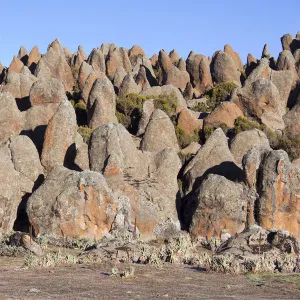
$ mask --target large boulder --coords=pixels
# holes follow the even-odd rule
[[[237,70],[242,71],[244,69],[242,61],[238,53],[234,51],[230,45],[228,44],[227,43],[224,47],[224,52],[228,55],[230,56],[233,61],[235,65]]]
[[[209,62],[206,56],[199,54],[195,54],[194,52],[190,52],[186,62],[186,67],[187,71],[190,75],[192,85],[193,85],[195,97],[199,97],[204,93],[206,88],[211,86],[212,84],[212,80],[210,71]]]
[[[6,77],[5,84],[5,85],[2,91],[5,92],[10,92],[13,96],[13,97],[17,99],[19,107],[23,110],[25,110],[21,108],[26,108],[26,103],[28,108],[29,103],[28,99],[23,99],[29,97],[30,91],[31,88],[33,84],[37,79],[36,77],[31,74],[27,67],[23,67],[23,68],[20,73],[10,72],[8,72]]]
[[[287,230],[298,238],[300,235],[300,183],[300,172],[289,160],[287,153],[282,150],[273,150],[268,153],[262,162],[260,167],[259,188],[259,198],[257,208],[257,217],[258,224],[264,228],[271,229],[271,228]]]
[[[214,55],[211,64],[211,72],[213,80],[217,83],[226,82],[232,82],[236,84],[237,86],[241,86],[240,79],[240,75],[242,74],[238,70],[235,64],[230,55],[222,51],[217,51]]]
[[[152,114],[155,109],[154,102],[153,104],[153,99],[147,99],[143,104],[142,111],[142,115],[139,122],[137,135],[139,136],[143,134],[145,134],[144,133],[149,122],[150,118]]]
[[[200,187],[193,193],[195,212],[190,223],[189,231],[192,236],[201,236],[209,239],[212,237],[220,237],[223,230],[225,230],[232,235],[243,231],[245,227],[247,211],[247,199],[242,185],[231,181],[222,176],[211,174],[202,183]]]
[[[17,218],[17,214],[20,210],[21,202],[26,202],[27,199],[39,177],[43,172],[39,159],[39,156],[35,147],[29,138],[24,136],[16,136],[13,137],[0,147],[0,165],[2,171],[0,175],[1,184],[0,189],[0,235],[10,233],[14,227]],[[28,227],[23,229],[28,230]]]
[[[0,146],[3,142],[7,141],[10,136],[15,134],[19,134],[23,128],[23,118],[21,113],[18,108],[15,100],[13,96],[9,93],[0,93],[0,122],[1,126],[0,131]]]
[[[69,170],[61,166],[56,166],[47,177],[42,186],[35,191],[28,201],[27,208],[27,212],[32,225],[38,230],[41,235],[45,235],[57,237],[100,239],[104,234],[109,232],[115,217],[117,208],[117,202],[103,177],[100,173],[87,171],[79,172]]]
[[[130,73],[128,73],[124,78],[121,85],[119,89],[119,96],[121,97],[131,93],[138,94],[141,92],[141,86],[137,84],[136,83]]]
[[[284,132],[285,136],[292,138],[300,134],[300,97],[299,95],[297,102],[293,108],[288,112],[283,117],[285,125]]]
[[[244,117],[243,113],[239,107],[234,103],[230,102],[223,102],[215,108],[212,113],[210,113],[206,118],[205,116],[204,122],[205,126],[209,126],[218,127],[225,124],[228,128],[233,128],[235,120],[239,117]]]
[[[240,179],[242,175],[242,170],[235,164],[234,158],[229,149],[227,139],[221,128],[217,128],[212,134],[206,142],[200,149],[192,160],[188,164],[185,168],[183,174],[184,181],[186,185],[186,190],[188,191],[192,190],[193,186],[198,187],[200,182],[210,173],[224,176],[229,179]]]
[[[102,51],[98,49],[93,49],[87,61],[93,68],[95,72],[101,72],[106,73],[105,57]]]
[[[164,82],[163,80],[163,84],[169,85],[169,84],[174,86],[178,88],[183,92],[185,89],[188,82],[190,82],[190,77],[187,71],[182,71],[175,66],[174,66],[166,73],[165,80]]]
[[[199,117],[199,113],[192,111],[186,108],[185,108],[183,109],[182,109],[178,117],[177,124],[184,130],[187,135],[194,135],[196,131],[197,133],[202,129],[203,125],[203,120],[198,118]]]
[[[173,149],[178,152],[179,151],[179,147],[176,135],[174,126],[167,114],[157,108],[153,112],[150,118],[149,122],[147,126],[142,140],[141,149],[144,151],[157,152],[169,147]]]
[[[22,69],[24,66],[23,62],[18,58],[15,56],[14,56],[12,61],[8,69],[8,72],[14,72],[19,73]]]
[[[120,124],[105,124],[95,129],[91,137],[89,153],[91,170],[102,173],[105,177],[109,185],[115,193],[124,195],[130,199],[131,207],[131,222],[136,221],[139,232],[141,232],[143,238],[149,238],[154,237],[154,233],[159,227],[161,222],[163,223],[170,219],[178,225],[178,219],[176,209],[176,195],[178,191],[177,179],[177,175],[181,165],[179,158],[174,150],[167,148],[157,153],[142,152],[138,150],[131,136],[125,128]]]
[[[256,146],[261,146],[270,147],[268,139],[265,134],[261,131],[257,129],[251,129],[253,130],[249,130],[238,133],[231,142],[230,145],[230,150],[232,153],[236,161],[240,166],[242,163],[243,156],[253,147]]]
[[[94,83],[89,96],[88,101],[87,107],[88,111],[88,121],[89,127],[93,129],[103,124],[113,122],[117,122],[117,119],[115,115],[116,107],[116,98],[113,85],[107,77],[98,78]]]
[[[93,67],[89,64],[84,61],[83,61],[80,67],[78,75],[78,86],[81,91],[84,87],[86,81],[88,77],[91,73],[95,73]]]
[[[57,164],[72,166],[72,158],[74,161],[75,151],[75,138],[77,125],[76,120],[76,115],[74,109],[69,101],[67,100],[61,103],[48,125],[46,130],[41,158],[42,165],[44,166],[47,171],[49,171]]]
[[[29,54],[27,62],[27,65],[31,72],[34,73],[37,65],[40,59],[41,59],[41,55],[37,46],[34,46]]]
[[[64,50],[59,40],[56,40],[49,45],[47,53],[41,58],[36,68],[35,72],[35,76],[39,78],[49,78],[53,77],[63,82],[66,91],[72,91],[74,84],[74,80],[71,68],[68,64],[65,55]]]

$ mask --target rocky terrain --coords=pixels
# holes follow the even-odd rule
[[[140,244],[152,241],[180,241],[187,233],[191,250],[201,240],[200,244],[209,244],[212,251],[226,255],[252,255],[273,252],[272,269],[291,271],[299,270],[298,261],[300,230],[300,32],[295,37],[287,33],[281,39],[282,51],[276,60],[264,45],[261,58],[256,58],[249,54],[245,65],[229,44],[209,57],[191,51],[186,61],[173,49],[169,54],[163,50],[149,58],[140,46],[135,45],[130,50],[111,44],[104,44],[87,55],[81,45],[74,54],[57,40],[50,44],[45,54],[41,54],[37,46],[29,52],[22,46],[8,67],[0,66],[0,182],[0,237],[17,232],[20,245],[40,256],[42,251],[37,243],[43,236],[51,239],[94,240],[94,249],[102,249],[102,241],[122,237],[125,241],[138,240]],[[176,256],[169,255],[174,248],[165,248],[164,261],[178,260],[193,264],[192,258]],[[239,272],[253,271],[256,267],[246,266],[244,261],[236,265]],[[208,269],[219,271],[213,261],[200,262]],[[288,262],[279,255],[295,253],[295,258]],[[150,249],[144,256],[144,261],[151,260],[155,251]],[[127,252],[126,247],[112,242],[115,248]],[[132,256],[133,261],[141,261],[142,253],[137,257]],[[99,250],[97,254],[103,261],[105,254]]]

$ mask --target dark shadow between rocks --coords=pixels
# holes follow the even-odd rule
[[[29,98],[30,97],[25,97],[21,98],[16,98],[16,103],[18,107],[18,109],[22,112],[28,110],[30,107],[31,109],[31,104]]]
[[[76,156],[76,146],[74,142],[73,144],[69,146],[65,155],[64,162],[63,166],[71,170],[78,171],[83,171],[74,163]]]
[[[28,200],[31,195],[41,186],[44,181],[44,175],[42,174],[41,173],[35,182],[32,191],[32,193],[26,193],[22,198],[17,210],[17,216],[13,226],[13,230],[15,231],[19,231],[27,233],[29,233],[29,229],[30,225],[28,216],[26,210]]]
[[[235,163],[228,161],[212,167],[207,170],[206,171],[203,175],[197,178],[194,183],[193,186],[192,190],[194,191],[200,186],[203,181],[209,174],[213,174],[223,176],[227,179],[231,181],[238,182],[240,182],[244,180],[244,175],[242,169],[239,168]]]
[[[25,135],[29,137],[32,140],[36,147],[38,151],[39,155],[41,155],[44,141],[45,134],[47,126],[48,125],[39,125],[41,126],[37,126],[33,131],[31,130],[24,130],[19,134],[21,135]]]

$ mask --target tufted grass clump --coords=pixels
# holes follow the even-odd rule
[[[197,112],[203,112],[203,113],[207,112],[211,112],[213,110],[204,103],[200,102],[199,103],[190,109]]]
[[[88,144],[92,133],[93,131],[92,129],[86,126],[79,126],[77,127],[77,131],[83,138],[84,142]]]
[[[187,147],[190,143],[194,142],[198,142],[199,140],[199,134],[197,130],[194,131],[193,135],[190,135],[186,134],[184,130],[181,126],[177,125],[175,129],[176,136],[179,144],[181,148],[183,148]]]
[[[204,126],[202,131],[202,135],[205,141],[206,141],[217,128],[221,128],[223,131],[225,135],[226,135],[229,129],[227,125],[225,123],[221,123],[220,126],[216,127],[215,126],[207,125]]]
[[[232,82],[223,82],[218,84],[217,84],[211,89],[207,90],[204,94],[204,96],[208,99],[207,104],[207,106],[211,109],[209,110],[213,110],[222,102],[227,101],[231,93],[237,86]]]

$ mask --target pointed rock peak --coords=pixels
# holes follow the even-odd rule
[[[257,60],[250,52],[247,57],[247,64],[250,65],[252,63],[257,63]]]
[[[19,73],[23,67],[24,65],[23,63],[18,57],[14,56],[12,61],[9,67],[8,71],[12,72],[16,72]]]
[[[169,54],[170,60],[171,58],[172,63],[177,63],[179,61],[180,57],[178,53],[174,48]]]
[[[262,52],[262,58],[266,57],[269,58],[270,56],[270,54],[268,50],[268,44],[265,44]]]
[[[300,40],[300,31],[298,31],[296,35],[296,39],[299,40]]]
[[[143,49],[139,46],[138,45],[134,45],[129,51],[128,55],[131,56],[136,56],[140,55],[143,56],[145,54]]]
[[[158,54],[154,54],[150,59],[152,66],[155,66],[158,60]]]
[[[31,50],[29,56],[30,54],[30,56],[34,54],[35,55],[40,55],[40,52],[38,46],[34,46]]]
[[[190,51],[189,56],[188,54],[188,58],[190,58],[195,55],[197,54],[193,51]]]
[[[20,59],[29,54],[28,53],[28,52],[26,48],[22,45],[19,50],[17,58],[18,57]]]
[[[186,71],[186,63],[184,59],[185,58],[180,58],[178,64],[178,66],[177,66],[179,70],[184,71]]]
[[[56,50],[63,50],[63,48],[60,41],[58,40],[60,39],[56,39],[48,46],[47,50],[50,50],[48,49],[52,48]]]
[[[228,44],[227,43],[224,47],[224,51],[225,53],[229,52],[233,52],[234,51],[232,47]]]
[[[87,56],[82,45],[79,45],[78,47],[78,51],[80,54],[83,60],[86,60],[87,58]]]

